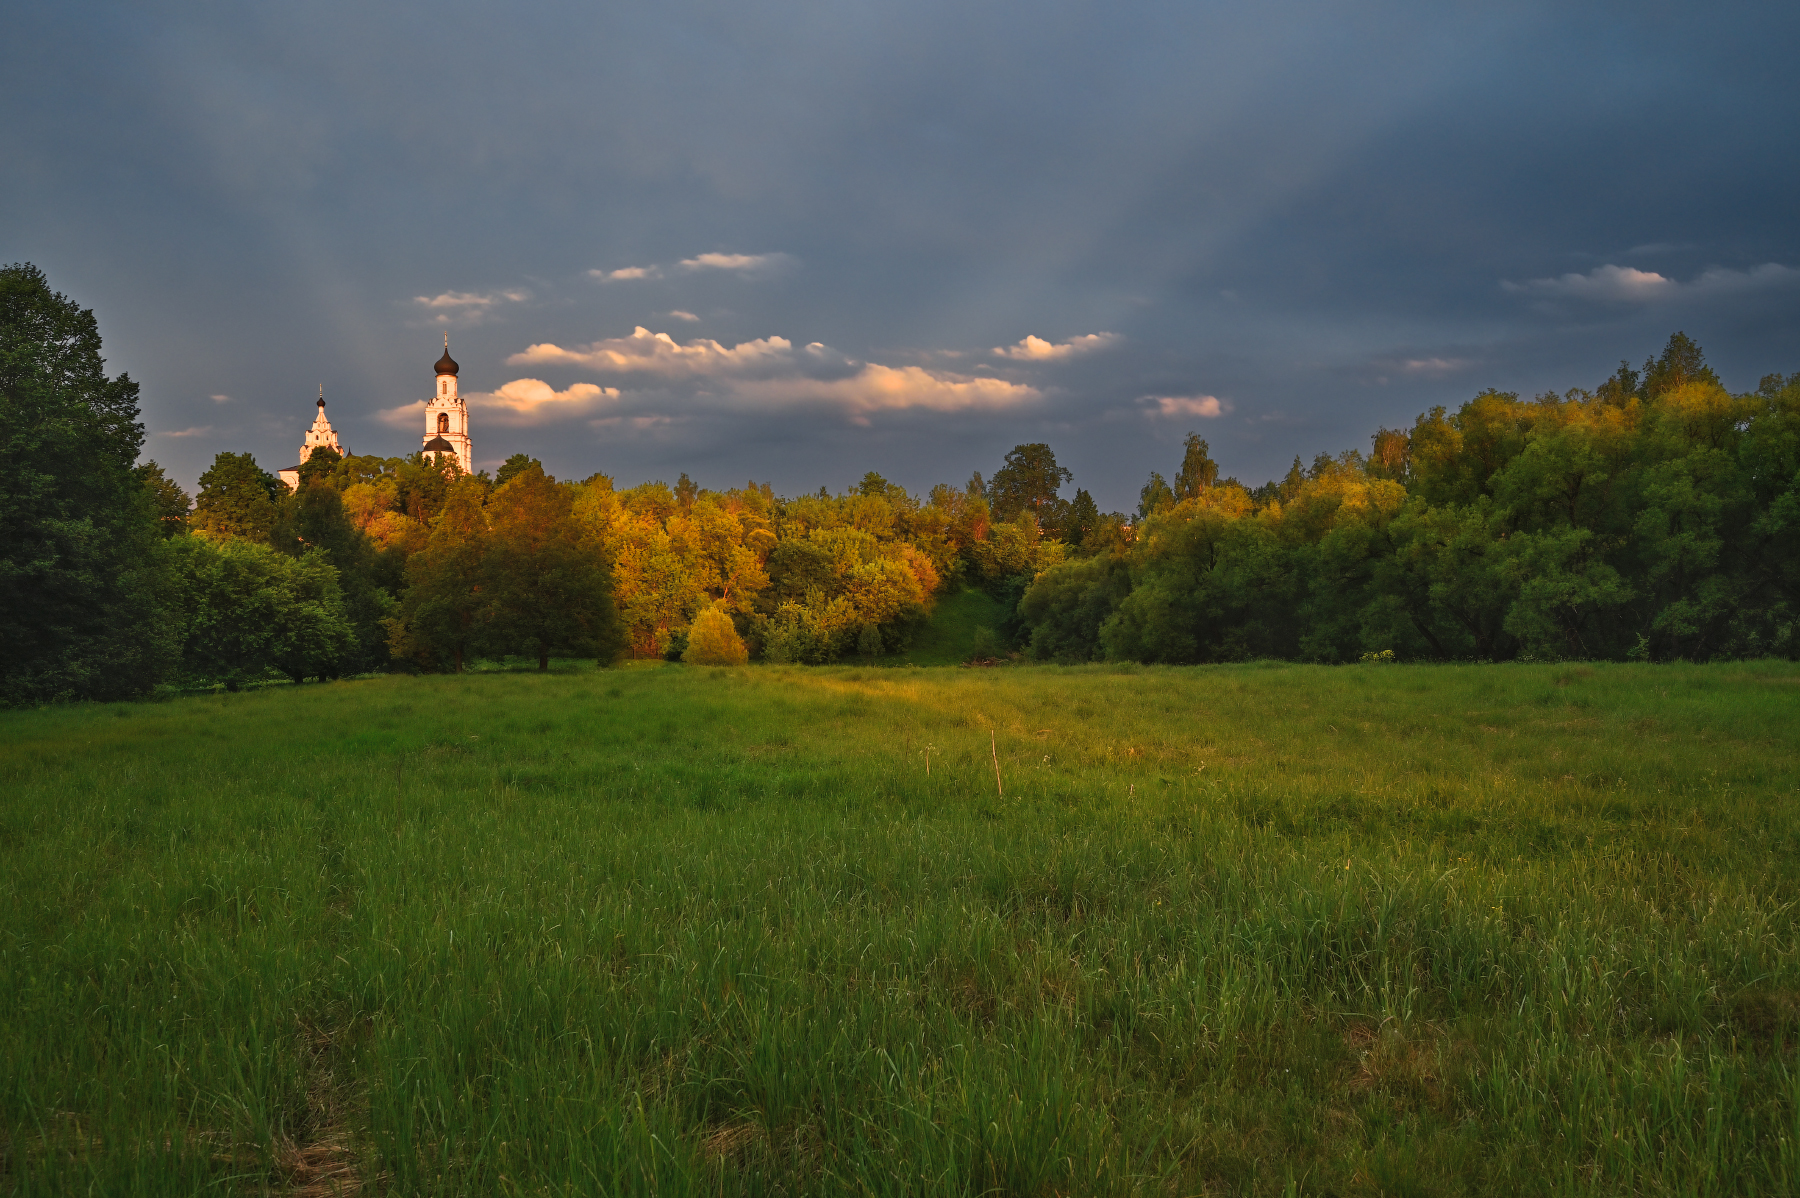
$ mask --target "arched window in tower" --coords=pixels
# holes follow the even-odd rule
[[[439,413],[437,420],[437,431],[441,434],[447,434],[449,430],[449,422],[447,413]]]

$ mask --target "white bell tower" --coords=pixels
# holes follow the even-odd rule
[[[467,408],[458,391],[459,364],[449,355],[448,336],[446,332],[443,355],[436,363],[436,391],[426,408],[426,425],[422,448],[424,454],[440,459],[445,454],[454,455],[463,473],[472,473],[472,445],[469,435]]]
[[[328,448],[338,453],[342,458],[350,456],[348,449],[342,445],[325,412],[322,383],[316,404],[317,410],[315,420],[304,436],[297,465],[277,471],[278,477],[292,490],[297,490],[299,479],[299,466],[304,465],[318,449]]]

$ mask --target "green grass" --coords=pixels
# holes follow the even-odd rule
[[[933,611],[931,621],[916,636],[907,652],[888,655],[881,660],[883,664],[931,666],[956,665],[968,659],[974,646],[977,627],[984,626],[994,631],[997,637],[1006,613],[1004,606],[982,590],[970,588],[940,599]]]
[[[0,1192],[27,1194],[327,1193],[357,1183],[383,1193],[1459,1194],[1774,1194],[1800,1191],[1800,980],[1794,904],[1800,872],[1800,667],[1737,665],[964,670],[643,668],[368,680],[0,716]]]

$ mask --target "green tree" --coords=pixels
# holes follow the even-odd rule
[[[1368,463],[1368,471],[1371,476],[1405,483],[1409,475],[1410,459],[1410,439],[1406,431],[1383,428],[1372,436],[1372,450]]]
[[[866,660],[871,662],[884,652],[884,644],[879,625],[871,622],[865,622],[859,630],[857,642],[857,653]]]
[[[502,486],[518,475],[534,467],[541,471],[542,467],[540,462],[524,453],[515,453],[508,458],[495,473],[494,486]]]
[[[1520,534],[1509,539],[1506,548],[1507,569],[1518,589],[1518,597],[1509,610],[1505,621],[1506,629],[1532,651],[1550,657],[1588,658],[1601,655],[1608,616],[1632,598],[1632,590],[1616,569],[1604,560],[1592,530],[1562,526],[1534,534]]]
[[[1123,556],[1104,554],[1062,564],[1040,575],[1022,597],[1019,610],[1023,622],[1030,630],[1030,652],[1036,660],[1078,663],[1103,658],[1099,630],[1131,590],[1129,563]]]
[[[176,647],[162,614],[166,580],[154,504],[132,465],[144,439],[138,419],[138,386],[127,375],[106,376],[94,314],[51,290],[42,271],[25,263],[0,267],[0,703],[24,703],[63,698],[113,698],[150,690],[174,662]]]
[[[326,446],[316,448],[297,469],[298,487],[303,488],[316,480],[335,486],[344,459],[336,450]],[[278,490],[276,497],[281,498]]]
[[[1643,371],[1642,393],[1647,400],[1654,400],[1665,393],[1690,383],[1703,382],[1718,386],[1720,380],[1706,363],[1702,348],[1684,333],[1679,331],[1670,336],[1659,358],[1646,361]]]
[[[1102,527],[1102,517],[1095,502],[1085,489],[1078,489],[1074,499],[1070,502],[1061,531],[1062,540],[1071,547],[1086,546],[1090,537],[1094,536]]]
[[[152,514],[164,539],[186,533],[191,509],[191,497],[176,483],[167,477],[162,467],[153,460],[135,467],[136,477],[146,493]]]
[[[397,614],[387,620],[391,655],[430,669],[448,666],[461,673],[468,658],[481,652],[484,629],[482,615],[487,602],[489,531],[485,508],[486,482],[478,477],[461,475],[448,487],[441,512],[435,518],[426,547],[408,558],[405,569],[406,584]]]
[[[1060,487],[1073,479],[1072,472],[1058,464],[1050,447],[1045,443],[1019,444],[1006,455],[1001,469],[997,471],[987,485],[987,495],[995,521],[1011,521],[1022,512],[1030,512],[1042,527],[1055,527],[1063,521],[1063,501],[1058,498]]]
[[[420,451],[399,462],[393,471],[396,487],[396,510],[423,525],[430,526],[445,506],[452,479],[463,477],[453,458],[448,457],[441,463],[428,459]],[[485,493],[485,480],[479,488]]]
[[[191,525],[197,531],[216,538],[236,538],[261,542],[268,541],[279,515],[275,500],[287,490],[280,481],[260,468],[251,453],[220,452],[211,467],[201,475]]]
[[[573,496],[534,464],[495,490],[488,505],[491,550],[485,562],[487,582],[485,614],[489,642],[500,652],[536,656],[540,671],[548,668],[549,655],[560,652],[590,653],[609,663],[624,641],[613,599],[611,575],[598,545],[573,516]]]
[[[308,677],[335,677],[342,673],[355,644],[354,632],[346,615],[336,573],[323,552],[308,552],[296,558],[244,539],[180,538],[170,546],[180,599],[178,628],[183,671],[193,683],[223,683],[230,691],[279,671],[298,683]]]
[[[1602,383],[1596,392],[1596,398],[1610,406],[1622,407],[1634,399],[1641,399],[1641,377],[1638,371],[1632,368],[1627,360],[1621,360],[1615,374]]]
[[[1140,500],[1136,515],[1139,523],[1151,516],[1174,506],[1176,502],[1174,493],[1160,473],[1152,471],[1146,483],[1140,491]]]
[[[1184,442],[1184,456],[1172,489],[1175,500],[1179,502],[1197,497],[1214,484],[1218,476],[1218,465],[1210,458],[1208,443],[1195,433],[1189,433]]]
[[[788,539],[777,543],[770,551],[766,566],[770,584],[764,594],[765,607],[771,613],[784,602],[804,602],[810,593],[831,591],[836,583],[835,559],[828,548],[810,540]]]
[[[397,605],[381,581],[386,571],[380,553],[368,537],[350,522],[340,492],[333,486],[331,473],[319,470],[309,477],[303,474],[299,489],[281,501],[277,523],[270,542],[278,549],[295,556],[322,551],[337,570],[346,613],[355,632],[356,644],[344,672],[357,673],[383,668],[389,660],[386,626]]]

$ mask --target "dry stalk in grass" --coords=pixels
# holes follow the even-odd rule
[[[997,745],[994,731],[990,728],[990,746],[996,778],[997,788],[1000,798],[1004,796],[1003,782],[997,756]]]
[[[767,1139],[762,1126],[749,1122],[722,1125],[702,1139],[701,1146],[706,1155],[715,1161],[742,1157]]]
[[[278,1147],[277,1163],[287,1180],[287,1192],[305,1198],[341,1198],[362,1193],[365,1183],[357,1162],[347,1117],[356,1097],[345,1092],[332,1067],[338,1048],[330,1030],[303,1025],[307,1066],[308,1133],[304,1144],[285,1139]]]
[[[364,1184],[345,1129],[325,1129],[302,1145],[287,1141],[281,1147],[277,1161],[288,1180],[288,1193],[306,1198],[343,1198],[361,1193]]]

